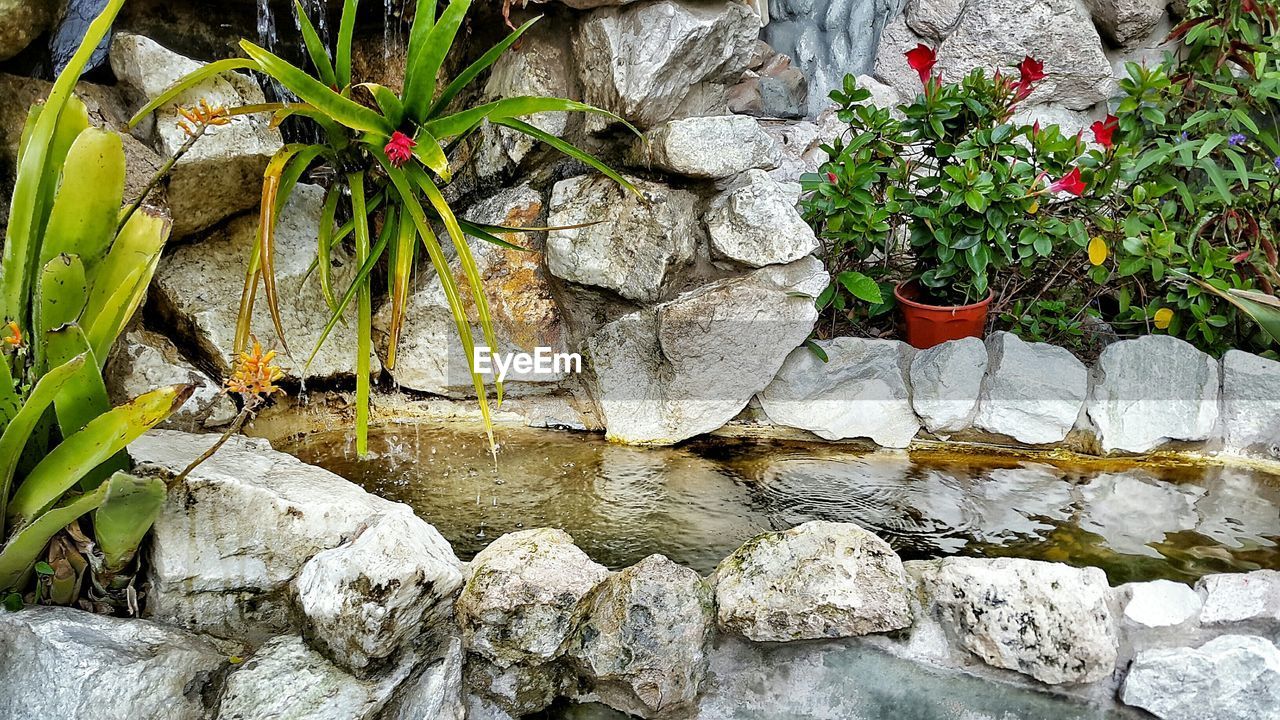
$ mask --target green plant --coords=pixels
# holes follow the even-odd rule
[[[208,77],[231,70],[250,69],[266,74],[299,97],[302,102],[230,109],[232,113],[271,112],[278,119],[297,115],[316,124],[324,138],[320,143],[287,145],[271,162],[264,179],[259,236],[248,267],[236,338],[236,353],[244,350],[250,335],[250,317],[260,283],[283,351],[289,353],[279,313],[273,258],[273,238],[276,216],[299,180],[314,164],[327,164],[336,179],[328,187],[318,245],[317,276],[329,305],[330,318],[312,358],[354,300],[356,307],[357,450],[366,453],[370,395],[371,279],[375,267],[386,257],[391,297],[386,367],[393,370],[419,240],[428,255],[444,290],[468,361],[487,429],[490,415],[484,379],[474,368],[475,339],[465,310],[464,288],[455,279],[434,224],[443,225],[454,249],[487,346],[497,347],[483,283],[467,244],[467,236],[513,248],[495,234],[516,229],[468,223],[455,215],[441,189],[452,177],[451,157],[458,145],[486,121],[527,134],[592,167],[634,191],[633,187],[612,169],[576,147],[519,119],[524,116],[547,111],[581,111],[616,116],[585,104],[551,97],[515,97],[469,107],[458,107],[467,88],[525,33],[537,18],[526,23],[443,86],[436,82],[472,2],[452,0],[437,17],[435,0],[418,0],[409,38],[403,92],[352,78],[351,48],[358,0],[345,0],[333,59],[300,4],[295,6],[313,75],[246,40],[239,43],[247,57],[214,62],[189,76],[142,108],[134,123]],[[358,272],[355,281],[338,297],[329,270],[333,248],[348,238],[353,239]],[[348,196],[352,221],[335,233],[334,221],[342,197]],[[371,218],[380,215],[383,230],[375,239],[370,230]],[[496,398],[501,403],[502,384],[496,383]]]
[[[1276,339],[1250,320],[1250,314],[1266,314],[1246,299],[1274,295],[1277,283],[1276,229],[1280,221],[1280,28],[1275,0],[1192,1],[1188,17],[1171,35],[1183,41],[1183,52],[1152,68],[1129,64],[1117,112],[1120,143],[1129,149],[1120,192],[1114,193],[1106,210],[1092,219],[1112,252],[1110,259],[1094,271],[1094,280],[1108,293],[1113,307],[1107,321],[1126,332],[1166,332],[1183,338],[1216,355],[1232,346],[1261,352]]]
[[[10,597],[27,586],[34,571],[42,599],[68,603],[77,599],[86,573],[94,589],[91,598],[124,605],[130,578],[127,571],[164,498],[163,482],[129,476],[124,446],[162,420],[191,394],[187,385],[159,389],[113,410],[101,375],[107,353],[143,299],[168,234],[168,222],[132,207],[122,211],[126,164],[119,135],[90,127],[86,107],[72,92],[88,57],[107,31],[124,0],[113,0],[90,26],[82,46],[55,83],[45,103],[32,108],[20,142],[16,181],[1,268],[0,299],[8,329],[0,370],[0,592]],[[77,521],[92,511],[92,540],[82,533]]]
[[[1022,62],[1017,79],[999,72],[989,77],[981,68],[952,83],[933,75],[933,51],[923,45],[908,53],[908,62],[920,72],[924,92],[895,111],[869,104],[870,92],[858,88],[852,75],[832,96],[840,120],[849,126],[849,134],[824,147],[830,158],[819,173],[804,177],[803,213],[825,243],[828,266],[835,279],[819,302],[843,311],[846,295],[869,305],[868,314],[884,313],[891,286],[904,280],[916,281],[936,305],[960,305],[979,301],[992,292],[992,280],[998,276],[1016,288],[1044,282],[1054,269],[1050,261],[1077,252],[1089,242],[1084,221],[1065,217],[1063,208],[1080,202],[1085,184],[1081,162],[1086,153],[1082,139],[1063,136],[1057,127],[1044,128],[1012,122],[1013,112],[1044,76],[1042,65],[1029,57]]]

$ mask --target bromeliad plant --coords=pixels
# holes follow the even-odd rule
[[[471,83],[517,42],[538,18],[524,24],[441,87],[437,80],[470,7],[472,0],[453,0],[437,15],[436,0],[418,0],[409,39],[403,92],[352,77],[352,43],[358,0],[345,1],[333,56],[299,3],[294,5],[311,68],[309,73],[245,39],[240,45],[247,57],[215,62],[188,76],[140,110],[134,124],[193,86],[221,72],[247,69],[264,73],[297,96],[301,102],[234,108],[232,114],[271,112],[277,122],[293,115],[314,122],[324,140],[315,144],[289,144],[271,160],[264,179],[258,240],[249,261],[235,342],[237,353],[246,349],[256,294],[260,285],[284,353],[288,353],[275,278],[273,237],[277,216],[298,181],[314,166],[326,165],[336,179],[328,186],[317,249],[316,275],[329,307],[330,319],[310,358],[314,357],[353,300],[356,304],[357,447],[360,454],[366,453],[370,394],[371,315],[371,276],[384,257],[388,268],[391,302],[386,368],[394,369],[411,276],[419,245],[426,251],[444,289],[468,363],[473,360],[476,343],[466,312],[464,291],[473,301],[486,346],[497,347],[482,280],[467,244],[467,236],[513,248],[495,234],[514,229],[470,223],[457,217],[441,189],[452,177],[451,156],[456,147],[487,121],[533,137],[592,167],[634,191],[626,180],[594,157],[520,119],[530,114],[552,111],[581,111],[615,116],[589,105],[554,97],[513,97],[470,107],[457,107]],[[339,296],[330,273],[332,252],[351,237],[359,270],[353,283]],[[465,292],[453,275],[435,223],[444,227],[465,276]],[[472,368],[472,376],[487,427],[490,414],[483,377]],[[347,202],[352,220],[335,232],[339,203]],[[375,238],[370,228],[380,219],[382,230]],[[501,403],[501,383],[495,393]]]
[[[188,397],[192,388],[180,385],[156,390],[113,410],[101,374],[108,352],[143,299],[168,234],[169,223],[133,206],[122,210],[126,163],[119,135],[90,127],[86,107],[72,92],[91,53],[105,35],[124,0],[113,0],[89,27],[84,43],[55,83],[45,103],[32,107],[21,139],[15,187],[0,271],[0,296],[7,330],[0,359],[0,594],[6,605],[20,604],[35,575],[37,599],[71,605],[83,595],[91,603],[119,607],[132,605],[131,564],[166,495],[162,480],[131,477],[124,446],[161,421]]]

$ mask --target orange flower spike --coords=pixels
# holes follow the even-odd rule
[[[7,325],[9,333],[4,338],[4,342],[13,347],[20,347],[23,343],[23,336],[20,327],[16,322],[10,321]]]
[[[226,381],[227,391],[247,396],[258,396],[263,397],[284,391],[274,383],[284,377],[280,368],[271,362],[276,356],[276,351],[264,351],[259,341],[254,337],[251,350],[241,353],[238,363],[231,377]]]

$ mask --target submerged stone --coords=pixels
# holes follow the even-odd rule
[[[855,636],[901,629],[911,624],[905,573],[901,561],[887,543],[855,524],[812,521],[786,531],[762,534],[744,545],[722,562],[710,579],[715,591],[718,623],[721,630],[757,641],[779,642]]]

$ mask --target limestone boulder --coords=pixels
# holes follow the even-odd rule
[[[1204,596],[1204,604],[1199,618],[1203,624],[1213,626],[1236,626],[1255,627],[1268,632],[1280,632],[1280,571],[1270,570],[1260,570],[1247,573],[1217,574],[1204,577],[1197,584],[1197,588]]]
[[[1125,621],[1146,628],[1157,628],[1178,626],[1199,615],[1202,602],[1198,594],[1186,584],[1160,579],[1152,581],[1128,584],[1119,588],[1128,596],[1124,603],[1123,617]]]
[[[258,232],[257,214],[246,214],[223,225],[196,243],[182,244],[161,259],[152,290],[155,310],[177,330],[177,335],[199,351],[203,360],[228,376],[236,362],[234,340],[246,266]],[[353,373],[356,366],[357,335],[340,327],[331,334],[304,374],[304,367],[330,316],[319,284],[307,274],[315,258],[324,190],[318,186],[299,185],[279,216],[275,239],[275,265],[285,343],[276,335],[264,295],[259,291],[252,320],[252,330],[265,348],[275,348],[279,353],[277,361],[288,378],[326,378]],[[333,277],[335,288],[347,287],[358,269],[351,257],[335,253]],[[347,307],[348,328],[355,328],[355,305]],[[373,374],[380,370],[376,355],[370,359]]]
[[[759,32],[759,16],[744,3],[697,4],[680,0],[659,0],[652,2],[595,10],[582,19],[573,37],[573,55],[577,57],[584,101],[615,113],[645,129],[676,116],[683,106],[707,104],[700,94],[717,90],[724,97],[726,86],[737,82],[747,67]],[[727,96],[720,102],[727,110]]]
[[[1107,39],[1117,46],[1130,47],[1148,38],[1165,16],[1170,0],[1084,0],[1098,28]]]
[[[971,426],[977,412],[982,383],[988,366],[988,353],[985,345],[979,338],[967,338],[944,343],[917,353],[911,363],[909,375],[914,410],[928,431],[934,433],[949,433],[964,430]]]
[[[771,422],[810,431],[828,441],[866,436],[884,447],[907,447],[921,426],[913,410],[906,377],[915,351],[905,343],[889,340],[843,337],[815,342],[826,355],[825,361],[807,346],[793,350],[773,381],[757,396]]]
[[[1089,379],[1086,367],[1066,349],[1043,343],[1028,343],[1009,333],[999,332],[987,339],[989,366],[974,424],[981,429],[1009,436],[1020,442],[1030,444],[1048,444],[1062,441],[1075,425],[1087,396]]]
[[[469,697],[467,720],[478,717],[487,720],[505,720],[522,717],[545,710],[565,691],[570,679],[567,668],[561,660],[544,663],[515,664],[504,667],[477,653],[467,653],[466,658],[463,685]]]
[[[590,371],[588,386],[611,439],[634,444],[671,444],[721,427],[745,408],[752,396],[770,384],[789,352],[809,336],[817,316],[813,299],[827,285],[827,276],[819,260],[810,256],[789,265],[769,266],[742,276],[714,282],[653,307],[630,313],[602,327],[587,340],[585,356]]]
[[[676,564],[661,555],[654,555],[609,577],[583,600],[578,627],[567,653],[594,694],[611,707],[641,717],[665,717],[694,706],[706,677],[708,644],[714,627],[711,589],[695,571]]]
[[[202,638],[170,627],[140,619],[118,619],[63,607],[29,607],[18,612],[0,612],[0,716],[7,718],[99,718],[103,720],[127,720],[142,717],[164,720],[203,720],[213,713],[211,703],[219,676],[228,666],[227,657]]]
[[[314,555],[351,541],[379,517],[407,511],[406,507],[374,496],[334,474],[272,450],[267,442],[236,436],[171,490],[153,530],[147,564],[147,614],[156,620],[210,634],[256,643],[297,627],[291,616],[292,597],[291,582]],[[156,430],[136,440],[127,449],[139,473],[174,477],[211,446],[216,437]]]
[[[932,595],[936,599],[944,627],[965,648],[988,664],[1026,674],[1046,684],[1098,682],[1110,676],[1117,660],[1117,641],[1107,600],[1109,590],[1105,574],[1097,568],[1076,569],[1063,564],[1011,558],[987,559],[952,557],[942,560],[932,582]]]
[[[713,256],[755,267],[794,262],[816,251],[819,243],[812,229],[797,210],[800,193],[799,185],[778,183],[763,170],[754,169],[747,172],[731,186],[713,200],[705,216]]]
[[[460,638],[451,638],[444,657],[429,665],[402,685],[396,697],[383,711],[379,720],[467,720],[465,701],[462,691],[464,664],[464,653]]]
[[[162,386],[177,384],[191,384],[196,387],[190,398],[158,427],[193,432],[221,427],[231,423],[238,413],[238,408],[220,385],[183,358],[172,341],[162,335],[142,329],[130,330],[114,347],[104,370],[104,377],[111,400],[117,405]]]
[[[1222,358],[1221,418],[1226,449],[1231,452],[1280,459],[1280,404],[1280,363],[1237,350],[1230,350]]]
[[[1211,357],[1182,340],[1170,336],[1148,335],[1140,338],[1112,343],[1102,353],[1095,367],[1088,412],[1096,428],[1104,451],[1148,452],[1172,440],[1201,441],[1209,438],[1218,420],[1220,379],[1218,363]]]
[[[636,164],[655,167],[677,175],[706,179],[728,178],[755,168],[770,170],[780,164],[780,150],[754,119],[743,115],[727,115],[716,117],[698,117],[670,120],[650,130],[633,145],[632,159]]]
[[[608,576],[608,570],[590,559],[564,531],[543,528],[507,534],[499,538],[478,554],[470,566],[469,575],[457,603],[457,614],[467,649],[490,660],[501,669],[512,665],[545,663],[559,657],[574,628],[574,615],[580,599]]]
[[[743,545],[719,565],[710,580],[715,590],[717,620],[721,630],[759,642],[778,642],[857,636],[900,629],[911,625],[906,577],[900,560],[887,543],[855,524],[812,521],[786,531],[763,534]]]
[[[168,197],[173,219],[172,237],[179,238],[205,229],[234,214],[254,208],[260,203],[262,175],[271,157],[284,144],[278,131],[270,127],[270,116],[259,114],[234,117],[226,126],[212,127],[175,165],[168,179]],[[121,32],[115,36],[109,56],[113,72],[135,103],[135,110],[155,98],[185,76],[204,64],[173,52],[146,37]],[[154,134],[150,139],[161,156],[172,157],[189,138],[179,124],[178,107],[191,107],[203,100],[216,107],[232,108],[266,102],[262,90],[250,76],[240,73],[225,73],[187,90],[155,113]]]
[[[1146,650],[1138,654],[1125,679],[1120,695],[1122,702],[1146,710],[1162,720],[1252,720],[1276,717],[1280,702],[1280,649],[1266,639],[1254,636],[1224,635],[1213,639],[1198,648],[1188,647]]]
[[[648,303],[658,300],[671,273],[692,261],[697,240],[703,231],[696,210],[697,197],[690,192],[651,182],[631,179],[642,194],[634,194],[603,175],[582,175],[556,183],[552,191],[549,222],[552,227],[566,227],[594,223],[585,227],[550,231],[547,239],[546,262],[551,275],[578,284],[607,289],[629,300]]]
[[[296,581],[297,606],[307,638],[340,667],[359,672],[389,658],[408,643],[426,632],[442,633],[452,618],[452,605],[463,578],[460,563],[448,542],[432,527],[403,507],[380,517],[351,542],[316,554],[304,565]]]

